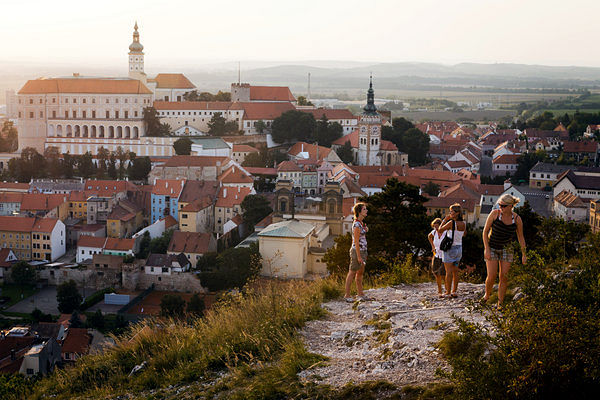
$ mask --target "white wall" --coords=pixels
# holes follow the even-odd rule
[[[289,238],[259,237],[259,248],[263,261],[262,275],[284,278],[303,278],[308,272],[307,266],[308,262],[308,238]]]
[[[50,236],[51,244],[51,260],[54,261],[58,258],[64,255],[66,251],[66,227],[64,223],[60,220],[58,220],[53,229]]]

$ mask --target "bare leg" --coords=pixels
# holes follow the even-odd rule
[[[459,278],[459,271],[458,267],[453,265],[453,269],[452,273],[453,279],[453,289],[452,293],[456,294],[457,288],[458,288]]]
[[[444,263],[445,271],[446,271],[445,280],[445,285],[446,293],[448,296],[451,292],[452,278],[452,270],[453,264],[451,263]]]
[[[438,294],[442,294],[443,293],[442,288],[442,276],[440,275],[435,275],[437,285],[438,289]]]
[[[496,278],[498,274],[498,266],[499,260],[486,260],[487,277],[485,283],[485,292],[484,299],[486,302],[489,298],[493,289],[493,286],[495,282]]]
[[[505,295],[507,288],[508,273],[511,265],[510,262],[504,261],[500,261],[500,274],[498,290],[498,303],[501,304],[503,303]]]
[[[349,298],[351,295],[351,286],[356,274],[356,271],[349,270],[348,274],[347,275],[345,286],[345,293],[344,297]]]
[[[357,292],[358,296],[364,296],[362,282],[363,284],[364,265],[356,273],[356,280]]]

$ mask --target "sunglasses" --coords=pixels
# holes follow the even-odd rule
[[[503,204],[499,204],[499,207],[502,208],[508,207],[510,205]]]

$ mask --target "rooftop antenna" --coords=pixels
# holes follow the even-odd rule
[[[311,98],[310,81],[311,75],[309,71],[308,76],[308,93],[307,95],[308,99],[307,99],[310,103]]]

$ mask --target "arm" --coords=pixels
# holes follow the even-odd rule
[[[493,222],[493,221],[497,216],[497,210],[494,210],[489,214],[484,227],[482,236],[484,245],[484,259],[489,259],[491,255],[489,244],[489,238],[491,226]]]
[[[521,217],[517,215],[516,223],[517,227],[517,235],[518,241],[520,245],[522,256],[522,263],[525,264],[527,260],[526,255],[526,245],[523,232],[523,225]]]
[[[435,255],[435,247],[433,241],[433,234],[431,233],[428,234],[428,239],[430,243],[433,252]]]
[[[445,231],[447,230],[451,230],[452,228],[452,221],[449,217],[445,218],[440,227],[438,231],[440,234]]]
[[[353,229],[353,241],[355,245],[355,249],[357,256],[357,258],[358,262],[362,264],[363,262],[360,252],[360,247],[359,243],[360,235],[360,228],[355,226]]]

